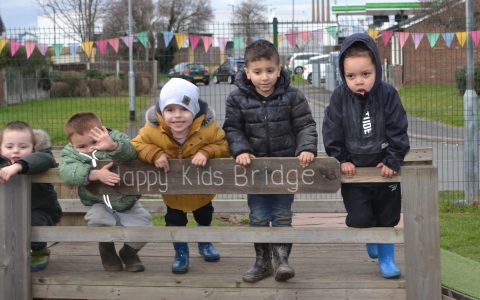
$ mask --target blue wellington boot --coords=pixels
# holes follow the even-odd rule
[[[394,244],[378,244],[378,262],[379,268],[381,275],[385,278],[397,278],[402,274],[398,268],[395,263],[394,254]]]
[[[174,260],[172,264],[172,272],[176,274],[183,274],[188,272],[189,262],[189,252],[188,243],[173,243],[175,250],[175,256]]]
[[[198,249],[201,256],[203,257],[205,261],[210,262],[215,262],[219,260],[220,260],[220,255],[212,243],[208,242],[199,242],[198,245]]]
[[[366,249],[369,257],[373,259],[379,258],[378,257],[378,244],[376,243],[367,243],[366,245]]]

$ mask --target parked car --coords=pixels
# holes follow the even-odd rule
[[[319,74],[321,82],[325,82],[326,76],[327,65],[329,64],[329,59],[330,55],[328,54],[322,54],[324,55],[315,56],[311,57],[308,61],[308,63],[303,66],[303,72],[302,76],[304,80],[307,80],[310,84],[312,83],[313,69],[313,65],[314,63],[318,63],[320,67],[320,74]]]
[[[191,82],[195,84],[201,82],[208,86],[210,79],[210,75],[207,68],[203,64],[199,63],[193,63],[183,62],[176,65],[170,70],[168,74],[167,73],[168,78],[182,78]]]
[[[313,52],[302,52],[300,53],[294,53],[289,59],[288,66],[287,66],[290,71],[295,73],[296,74],[302,74],[304,70],[304,65],[308,63],[308,60],[312,57],[321,55],[321,53]]]
[[[220,65],[214,73],[213,77],[213,81],[216,83],[225,82],[232,84],[234,83],[235,77],[238,72],[238,71],[243,70],[245,62],[243,58],[231,58],[233,59],[228,59],[221,65]]]

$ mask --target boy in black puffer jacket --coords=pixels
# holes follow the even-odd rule
[[[249,165],[253,157],[298,157],[300,164],[304,167],[308,166],[314,159],[317,153],[317,137],[316,124],[305,96],[297,88],[290,86],[289,74],[281,68],[279,55],[273,44],[265,40],[258,40],[247,46],[245,53],[245,69],[238,74],[235,83],[239,88],[231,92],[227,99],[224,127],[229,144],[230,152],[238,164],[245,167]],[[247,282],[255,282],[265,278],[275,273],[275,280],[280,281],[286,281],[296,275],[293,269],[288,263],[288,258],[293,244],[281,244],[255,243],[256,261],[253,267],[243,275],[243,280]],[[276,227],[291,226],[292,220],[292,213],[291,208],[294,198],[294,194],[272,195],[249,195],[247,197],[250,211],[249,220],[250,226],[269,226]],[[274,265],[272,266],[272,252]]]
[[[56,166],[55,160],[51,152],[51,146],[49,134],[44,131],[38,129],[34,130],[26,123],[22,121],[15,121],[7,124],[0,133],[0,184],[9,181],[11,177],[17,174],[29,174],[29,175],[42,173]],[[52,184],[46,183],[33,183],[31,186],[31,226],[54,226],[59,222],[62,215],[62,211],[57,199],[57,195]],[[45,269],[48,265],[50,252],[45,242],[31,242],[31,271],[33,272]]]

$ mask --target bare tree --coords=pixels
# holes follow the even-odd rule
[[[155,45],[154,39],[156,34],[152,31],[155,20],[154,9],[154,5],[152,0],[131,0],[132,8],[132,30],[134,33],[139,32],[148,32],[148,43],[146,46],[145,59],[148,60],[150,47]],[[104,38],[108,38],[126,35],[128,32],[128,0],[116,0],[109,3],[107,7],[104,19],[103,33]],[[138,53],[143,51],[143,47],[138,45],[134,45],[134,51]]]
[[[162,30],[177,32],[199,32],[203,30],[208,22],[214,18],[213,11],[211,7],[210,0],[158,0],[158,6],[159,26]]]
[[[234,16],[235,24],[233,24],[233,28],[234,34],[244,36],[248,45],[251,42],[255,36],[265,33],[268,28],[268,20],[264,13],[267,12],[267,6],[260,0],[244,0],[237,6],[236,6],[233,14]]]
[[[37,0],[38,3],[48,17],[57,24],[65,24],[77,35],[78,35],[81,41],[93,41],[96,23],[102,18],[105,11],[107,0]]]
[[[128,32],[128,0],[118,0],[108,3],[103,21],[104,26],[103,31],[105,35],[115,36],[122,35]],[[155,19],[154,10],[154,5],[152,0],[132,0],[132,17],[133,21],[132,28],[133,32],[151,31]]]

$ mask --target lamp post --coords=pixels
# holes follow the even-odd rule
[[[135,80],[133,66],[133,42],[129,49],[129,67],[128,78],[129,100],[130,114],[129,117],[130,121],[135,121]],[[132,7],[131,0],[128,0],[128,36],[133,38],[132,31]]]

